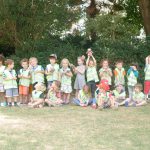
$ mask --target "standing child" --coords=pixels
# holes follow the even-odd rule
[[[6,106],[6,103],[4,94],[4,90],[3,77],[3,73],[5,69],[5,66],[3,65],[4,61],[4,56],[2,55],[0,55],[0,106]]]
[[[101,80],[105,80],[103,79],[108,80],[108,83],[110,87],[112,84],[111,78],[113,74],[112,75],[112,71],[109,67],[109,61],[106,59],[104,59],[104,61],[103,59],[101,63],[102,67],[99,71],[99,75]]]
[[[34,88],[36,89],[32,91],[32,95],[31,102],[27,105],[29,105],[29,107],[35,108],[39,108],[43,107],[44,101],[44,92],[46,89],[45,85],[42,83],[36,83]]]
[[[18,96],[18,88],[17,83],[16,79],[17,81],[17,76],[16,71],[12,68],[14,68],[14,61],[10,59],[7,59],[5,63],[6,63],[6,68],[3,73],[4,87],[6,96],[5,94],[6,99],[7,97],[8,106],[18,106],[17,102]]]
[[[99,109],[108,108],[109,107],[114,108],[115,104],[114,98],[110,92],[109,93],[110,86],[109,88],[108,82],[105,81],[107,80],[101,80],[100,84],[98,85],[97,85],[100,90],[100,94],[99,92],[97,102]]]
[[[87,53],[88,57],[86,63],[86,69],[87,69],[86,71],[87,83],[90,88],[92,96],[93,99],[95,97],[96,83],[99,82],[98,76],[96,68],[97,64],[95,59],[92,53],[92,50],[90,49],[88,49]]]
[[[127,73],[128,85],[129,98],[132,100],[133,96],[133,92],[136,84],[137,84],[137,79],[139,74],[137,70],[137,65],[133,63],[130,67]]]
[[[123,105],[124,103],[126,107],[129,106],[134,106],[134,107],[138,106],[142,106],[147,104],[146,100],[145,99],[144,93],[142,91],[143,87],[142,89],[142,84],[136,84],[134,90],[133,95],[133,99],[132,100],[129,98],[124,101],[125,102],[121,104]]]
[[[29,64],[28,59],[24,58],[26,59],[22,59],[20,63],[21,63],[22,69],[20,69],[18,73],[19,83],[19,92],[21,104],[26,104],[28,103],[29,95],[29,89],[31,78],[29,67]]]
[[[93,108],[96,108],[96,102],[95,98],[92,98],[91,91],[88,85],[84,85],[82,90],[80,90],[78,94],[78,98],[73,99],[73,102],[77,105],[84,107],[89,106],[87,105],[92,105]]]
[[[38,61],[37,58],[33,57],[32,56],[29,60],[31,67],[30,65],[31,77],[33,89],[34,89],[36,83],[44,83],[44,68],[40,65],[38,65]]]
[[[115,81],[115,86],[122,85],[124,86],[125,84],[125,77],[126,73],[124,68],[123,67],[123,61],[119,60],[121,61],[117,61],[116,63],[116,67],[114,71]]]
[[[51,54],[49,57],[50,65],[49,63],[46,67],[46,71],[45,72],[47,81],[48,87],[50,87],[54,81],[58,81],[59,79],[59,65],[55,62],[57,61],[57,57],[56,54]]]
[[[150,54],[147,58],[146,56],[146,65],[144,70],[145,74],[145,79],[144,88],[144,92],[146,96],[147,99],[150,98]]]
[[[84,64],[85,58],[84,56],[80,56],[82,57],[78,57],[77,62],[78,62],[78,66],[73,69],[76,75],[75,83],[74,84],[74,88],[76,91],[76,99],[78,96],[79,90],[81,90],[85,84],[85,69],[86,69]]]
[[[63,100],[59,97],[59,82],[58,81],[54,81],[50,87],[49,92],[48,90],[47,99],[46,97],[45,101],[49,106],[59,106],[63,104]]]
[[[70,64],[68,59],[64,58],[61,62],[61,64],[62,68],[60,69],[61,83],[61,92],[63,93],[62,97],[63,95],[63,100],[65,104],[68,104],[68,102],[69,104],[70,94],[72,91],[71,79],[73,75],[69,67],[69,63]]]

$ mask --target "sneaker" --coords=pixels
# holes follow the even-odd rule
[[[10,103],[9,101],[8,106],[11,107],[12,105],[11,101]]]
[[[2,108],[3,107],[6,107],[7,106],[7,102],[5,102],[1,103]]]
[[[128,107],[129,104],[127,100],[125,103],[125,107]]]
[[[14,106],[17,107],[19,106],[16,101],[15,103],[14,101]]]

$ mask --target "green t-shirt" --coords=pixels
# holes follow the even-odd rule
[[[108,80],[108,84],[111,85],[112,83],[111,84],[112,80],[111,82],[111,77],[109,73],[110,71],[112,74],[112,70],[109,68],[108,67],[108,71],[104,71],[106,70],[102,68],[99,70],[99,73],[103,73],[103,77],[102,75],[101,80],[105,79]]]
[[[46,76],[47,81],[58,81],[59,79],[59,65],[57,64],[51,65],[53,64],[50,64],[46,66],[46,70],[49,72],[52,68],[53,69],[55,70],[52,72],[50,72],[50,74]]]
[[[35,66],[37,67],[32,67],[31,71],[30,69],[31,72],[31,76],[32,84],[37,83],[35,82],[44,83],[44,74],[42,73],[35,73],[38,71],[44,71],[43,67],[40,65]]]
[[[140,93],[133,92],[133,101],[140,102],[145,100],[145,96],[143,92],[138,92]]]
[[[88,67],[86,73],[87,78],[87,82],[92,81],[98,82],[99,81],[97,71],[95,66],[91,67]]]
[[[28,87],[30,86],[31,79],[20,78],[19,81],[19,85],[25,86]],[[24,77],[28,77],[30,74],[30,70],[29,69],[25,70],[24,69],[20,69],[18,73],[19,75],[23,75]]]
[[[48,94],[48,98],[49,100],[54,102],[57,101],[58,97],[57,97],[55,92],[50,90],[49,90]]]
[[[17,83],[17,81],[13,79],[7,80],[4,79],[8,78],[12,78],[12,77],[16,78],[17,76],[16,71],[15,70],[11,70],[5,69],[3,73],[3,77],[4,81],[3,80],[4,88],[5,89],[18,88]]]
[[[88,102],[90,99],[90,95],[83,92],[85,91],[81,90],[79,92],[79,97],[78,97],[80,101],[84,103],[88,103]]]
[[[70,68],[66,68],[66,69],[61,68],[60,70],[60,74],[62,74],[61,79],[61,84],[63,85],[67,85],[71,86],[71,77],[68,76],[62,73],[66,72],[70,72],[71,71]]]
[[[3,84],[3,73],[5,69],[5,66],[1,66],[0,69],[0,84]]]

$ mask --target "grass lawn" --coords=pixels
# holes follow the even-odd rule
[[[51,108],[46,107],[41,109],[21,108],[0,108],[0,150],[150,150],[150,104],[146,106],[139,108],[126,108],[122,107],[117,110],[113,110],[109,109],[101,111],[91,109],[90,107],[86,108],[82,108],[75,106],[70,105],[61,107]]]

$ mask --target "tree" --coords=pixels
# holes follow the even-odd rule
[[[140,0],[138,1],[140,9],[140,11],[142,16],[142,20],[144,21],[142,21],[144,26],[145,32],[147,36],[150,36],[150,0]]]

